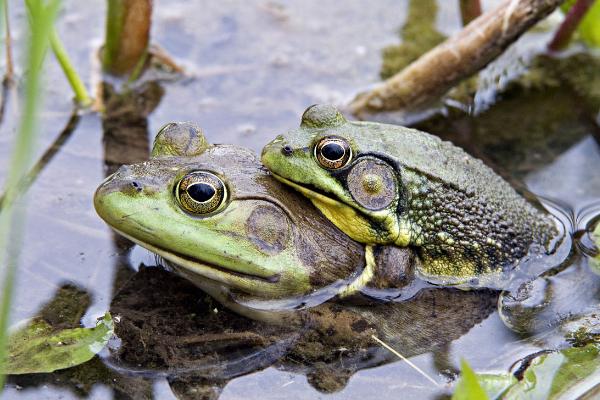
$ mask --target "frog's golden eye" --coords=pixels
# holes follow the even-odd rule
[[[339,169],[347,165],[352,157],[352,150],[348,142],[342,138],[334,136],[330,136],[322,139],[318,142],[314,149],[314,156],[322,167],[329,169]]]
[[[212,173],[203,171],[196,171],[188,174],[181,179],[176,188],[176,196],[182,208],[190,213],[199,214],[208,214],[216,211],[225,201],[227,197],[227,189],[222,180]]]

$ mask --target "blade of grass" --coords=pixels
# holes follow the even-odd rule
[[[54,54],[57,59],[73,90],[77,101],[81,106],[86,107],[90,106],[92,104],[92,100],[89,95],[85,86],[74,68],[62,43],[55,29],[52,29],[50,36],[50,44]]]
[[[3,277],[0,310],[0,371],[3,370],[6,354],[7,330],[19,252],[23,234],[23,224],[24,210],[23,206],[15,207],[14,203],[19,193],[19,185],[30,164],[37,125],[38,109],[41,89],[40,78],[45,53],[49,43],[49,37],[53,26],[53,22],[60,4],[60,0],[26,0],[27,7],[30,14],[30,36],[27,53],[28,78],[25,82],[25,96],[19,131],[15,141],[7,177],[3,207],[0,213],[0,266],[3,270]],[[0,374],[0,391],[3,387],[5,377]]]

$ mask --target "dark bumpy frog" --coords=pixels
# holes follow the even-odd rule
[[[552,252],[560,237],[555,220],[548,214],[535,207],[518,194],[510,185],[488,167],[456,146],[424,132],[403,127],[376,123],[347,121],[333,106],[315,105],[305,111],[299,128],[279,136],[264,148],[261,161],[278,179],[302,192],[332,221],[343,231],[359,242],[370,244],[392,244],[416,249],[422,263],[418,270],[423,277],[435,283],[455,284],[466,283],[471,277],[495,276],[495,272],[510,270],[525,256]]]

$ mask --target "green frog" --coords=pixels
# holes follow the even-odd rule
[[[373,334],[407,357],[433,351],[440,370],[453,369],[446,365],[448,344],[463,335],[493,312],[497,307],[498,292],[493,290],[461,290],[443,287],[415,286],[414,295],[395,301],[381,301],[360,295],[371,290],[386,290],[414,285],[413,273],[421,264],[411,247],[364,245],[349,238],[311,205],[308,199],[272,177],[251,151],[234,146],[208,144],[198,127],[187,123],[168,124],[158,133],[150,161],[122,167],[98,187],[94,200],[98,213],[113,229],[162,257],[166,266],[210,295],[229,310],[258,322],[283,327],[301,335],[291,351],[296,367],[301,368],[297,360],[303,360],[314,384],[324,391],[339,390],[353,371],[395,360],[394,356],[374,342]],[[140,290],[120,291],[121,296],[130,292],[142,304],[147,305],[147,298],[139,296]],[[140,305],[134,305],[135,326],[147,319],[140,314]],[[170,295],[151,290],[157,301]],[[195,302],[187,312],[198,313]],[[165,277],[159,279],[167,286]],[[209,314],[219,321],[223,318]]]
[[[300,127],[277,137],[263,149],[261,160],[277,179],[300,191],[328,218],[345,233],[360,243],[391,245],[416,249],[420,262],[417,269],[420,276],[433,283],[441,284],[501,286],[498,277],[511,270],[523,259],[552,253],[561,241],[557,222],[544,210],[535,206],[520,195],[504,180],[483,163],[452,144],[427,133],[405,127],[375,123],[347,121],[335,107],[328,105],[313,105],[304,112]]]
[[[374,288],[399,287],[410,281],[415,259],[411,251],[366,247],[352,240],[314,209],[304,197],[272,178],[252,151],[234,146],[208,144],[200,129],[190,123],[171,123],[157,134],[150,161],[123,166],[100,185],[95,194],[94,203],[98,214],[117,232],[160,256],[176,271],[227,303],[228,297],[223,288],[236,291],[239,296],[254,300],[301,299],[308,294],[325,299],[335,296],[348,296],[369,284]]]

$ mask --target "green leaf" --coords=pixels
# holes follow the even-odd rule
[[[67,329],[56,331],[46,322],[38,320],[29,324],[24,328],[12,334],[9,338],[7,352],[8,356],[5,365],[5,374],[47,373],[60,369],[68,368],[78,365],[87,361],[104,348],[113,333],[113,320],[107,312],[94,328],[83,328]]]
[[[595,243],[596,247],[596,248],[600,249],[600,223],[598,223],[595,228],[593,234],[592,232],[592,237]],[[600,273],[600,255],[596,255],[595,257],[590,260],[590,264],[593,269],[598,273]]]
[[[452,400],[487,400],[489,399],[485,391],[478,381],[478,377],[464,359],[461,362],[461,377],[457,384],[454,392],[452,396]]]
[[[517,382],[517,380],[512,373],[505,373],[503,374],[477,374],[477,378],[479,383],[486,393],[490,399],[499,399],[504,392],[510,387]]]

